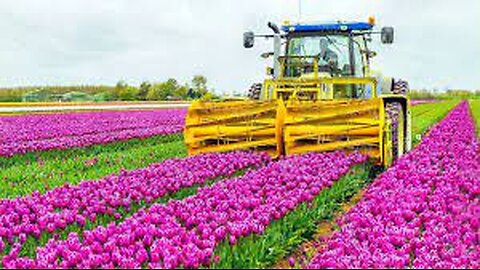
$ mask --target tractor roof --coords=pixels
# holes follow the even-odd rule
[[[375,24],[367,22],[331,22],[333,23],[309,24],[291,24],[287,23],[282,26],[282,30],[285,32],[324,32],[341,31],[346,32],[371,30]]]

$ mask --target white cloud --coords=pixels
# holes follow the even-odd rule
[[[2,37],[0,44],[0,86],[51,84],[113,84],[121,78],[136,85],[143,80],[163,80],[171,76],[187,82],[194,74],[205,74],[216,89],[224,92],[243,91],[252,83],[263,79],[266,62],[258,56],[264,51],[270,50],[271,42],[259,40],[253,50],[243,50],[241,39],[243,31],[250,29],[259,32],[267,32],[266,22],[270,20],[280,22],[286,19],[296,20],[297,14],[297,0],[240,1],[226,0],[127,1],[61,0],[5,0],[0,2],[0,30]],[[475,27],[480,25],[480,2],[475,0],[448,1],[407,0],[401,1],[339,0],[302,0],[303,20],[365,19],[372,15],[376,17],[379,25],[395,25],[396,33],[395,45],[387,46],[374,46],[380,54],[373,63],[386,74],[406,78],[414,88],[440,88],[452,87],[476,89],[480,88],[480,59],[480,33]]]

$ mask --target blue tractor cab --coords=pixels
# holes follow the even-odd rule
[[[286,21],[279,27],[269,21],[268,26],[274,33],[269,35],[256,35],[252,32],[244,32],[244,47],[249,48],[253,47],[255,37],[272,37],[274,41],[273,52],[263,53],[262,57],[267,58],[273,55],[273,68],[267,68],[267,74],[277,81],[296,79],[301,80],[309,80],[321,78],[367,78],[378,77],[370,69],[370,59],[376,55],[368,46],[372,39],[372,34],[381,34],[382,43],[389,44],[393,42],[393,27],[383,27],[380,31],[376,31],[374,18],[370,17],[367,21],[338,21],[319,23],[311,22],[307,23],[303,22],[293,23]],[[335,95],[352,98],[367,98],[379,95],[384,87],[379,83],[374,92],[370,85],[337,85],[334,87],[343,91],[333,91]],[[287,100],[292,95],[291,91],[282,91],[286,93],[281,99]],[[264,96],[269,97],[268,93],[264,92]]]
[[[369,22],[331,22],[333,23],[311,24],[286,24],[282,26],[282,31],[289,33],[294,32],[341,32],[364,31],[368,31],[373,29],[374,24]]]

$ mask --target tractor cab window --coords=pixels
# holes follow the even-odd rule
[[[354,73],[355,77],[363,77],[365,72],[364,67],[365,65],[363,57],[361,52],[362,46],[363,41],[364,43],[363,37],[356,37],[352,40],[354,40],[353,45],[354,68]]]
[[[352,75],[350,63],[349,50],[349,37],[337,35],[326,35],[322,36],[303,36],[291,38],[288,43],[287,55],[284,59],[284,69],[287,77],[291,77],[308,76],[308,74],[313,72],[315,65],[318,65],[318,72],[332,76],[345,76]]]

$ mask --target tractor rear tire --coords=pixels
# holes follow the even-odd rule
[[[403,109],[401,104],[397,102],[392,102],[385,105],[385,110],[387,119],[390,120],[391,124],[392,150],[392,159],[393,161],[399,158],[403,153],[400,153],[399,150],[400,149],[399,144],[400,143],[399,138],[400,132],[405,130],[399,126],[399,123],[405,123],[406,120],[403,114]],[[408,82],[402,80],[394,80],[392,87],[392,94],[402,95],[406,96],[409,91],[409,87]],[[402,150],[405,151],[407,145],[403,145]],[[405,142],[405,136],[404,139]]]
[[[249,88],[248,92],[247,97],[252,100],[260,100],[262,87],[262,83],[255,83]]]

